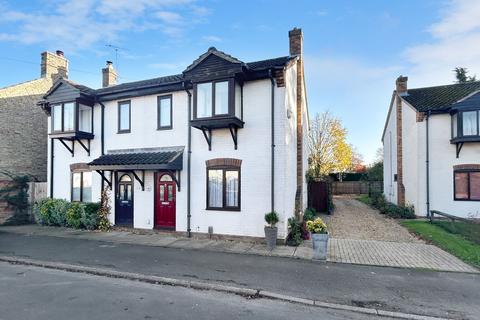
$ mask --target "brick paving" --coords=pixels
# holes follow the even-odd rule
[[[331,238],[329,241],[328,261],[333,262],[369,265],[409,268],[420,268],[456,272],[466,272],[479,273],[479,271],[473,267],[466,264],[457,258],[435,246],[421,243],[406,243],[369,240],[343,239]]]

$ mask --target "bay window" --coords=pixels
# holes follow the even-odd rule
[[[466,137],[467,138],[474,138],[480,136],[479,127],[479,110],[471,110],[469,111],[459,111],[452,115],[452,138],[455,139]]]
[[[87,133],[93,133],[93,129],[92,125],[93,121],[93,106],[84,105],[78,102],[67,102],[65,103],[52,105],[52,133],[71,133],[80,131]]]
[[[233,87],[234,83],[232,78],[229,80],[222,80],[203,83],[199,83],[194,86],[194,94],[195,98],[194,103],[195,109],[194,114],[194,118],[208,118],[217,116],[234,115],[233,97],[234,93]]]
[[[92,108],[88,106],[80,104],[79,107],[79,131],[88,132],[88,133],[92,133]]]
[[[480,201],[480,170],[470,170],[466,169],[464,170],[460,170],[454,171],[454,200],[473,201]]]

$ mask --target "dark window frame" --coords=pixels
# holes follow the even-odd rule
[[[206,210],[217,211],[241,211],[241,168],[236,166],[207,166],[206,171]],[[211,207],[209,204],[209,170],[222,170],[222,207]],[[238,172],[238,206],[226,206],[226,171],[234,171]]]
[[[200,119],[223,118],[231,116],[235,116],[235,82],[234,78],[223,78],[209,81],[205,81],[194,83],[193,88],[193,119]],[[211,117],[197,117],[197,86],[200,84],[204,84],[207,83],[212,83],[212,96]],[[228,112],[223,114],[215,114],[215,91],[216,83],[220,82],[228,82]]]
[[[169,130],[173,129],[173,95],[171,94],[167,94],[169,95],[165,95],[159,96],[157,98],[157,130]],[[161,123],[161,102],[162,100],[166,100],[169,99],[170,101],[170,124],[166,126],[162,126]]]
[[[470,177],[470,173],[480,173],[480,169],[456,169],[455,171],[454,169],[453,180],[453,191],[454,201],[476,201],[476,202],[480,201],[480,199],[471,199],[471,187],[470,182],[471,178]],[[466,173],[467,175],[467,187],[468,197],[466,198],[457,198],[456,187],[455,178],[457,173]]]
[[[118,101],[117,106],[117,132],[118,134],[129,133],[131,132],[131,100],[124,100],[122,101]],[[120,125],[121,123],[121,105],[126,105],[124,104],[128,104],[129,108],[129,124],[128,129],[121,129]]]
[[[70,198],[71,202],[84,202],[83,195],[84,188],[83,179],[83,175],[85,172],[92,173],[92,171],[84,170],[74,170],[76,171],[71,171],[71,179],[70,188],[71,186],[70,193]],[[74,178],[73,180],[74,174],[80,174],[80,200],[74,200],[73,197],[73,186]],[[92,179],[93,179],[93,173],[92,175]],[[93,181],[92,180],[92,185],[93,185]]]
[[[452,114],[451,117],[451,121],[452,125],[451,130],[451,138],[453,139],[475,137],[480,137],[480,110],[478,109],[465,109]],[[477,133],[472,135],[464,135],[463,130],[463,113],[466,112],[473,112],[471,111],[476,112],[476,115]],[[454,133],[454,129],[455,123],[454,118],[455,114],[457,118],[456,121],[457,135],[455,138]]]
[[[74,101],[68,101],[60,103],[54,103],[52,107],[54,108],[58,106],[62,107],[61,108],[61,129],[59,130],[55,130],[54,126],[55,118],[55,112],[51,112],[51,133],[67,133],[76,132],[78,127],[77,123],[78,119],[78,111],[77,101],[73,100]],[[71,104],[69,103],[73,103],[74,107],[74,117],[73,121],[74,125],[74,129],[66,131],[64,130],[65,126],[64,107],[65,104]],[[92,119],[93,117],[93,111],[92,113]],[[93,128],[92,126],[92,130],[93,132]]]

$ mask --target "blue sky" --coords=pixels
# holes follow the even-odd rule
[[[288,55],[288,30],[296,26],[303,28],[305,65],[310,115],[327,110],[342,120],[348,131],[348,139],[364,157],[366,162],[372,161],[377,148],[381,146],[381,135],[395,79],[400,74],[409,76],[409,87],[428,86],[453,82],[452,68],[459,66],[467,67],[474,73],[480,71],[480,0],[413,0],[395,1],[373,0],[290,1],[148,0],[72,0],[0,1],[0,87],[39,77],[40,52],[62,49],[70,62],[70,79],[95,88],[101,85],[101,69],[107,60],[113,60],[119,70],[121,82],[125,82],[178,73],[209,47],[214,46],[245,62]],[[122,48],[117,62],[114,53],[106,44],[112,44]]]

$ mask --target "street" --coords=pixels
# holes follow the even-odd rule
[[[371,316],[341,311],[311,307],[265,299],[247,299],[236,295],[207,291],[202,291],[177,287],[146,284],[139,282],[30,267],[0,263],[0,320],[26,320],[30,319],[43,320],[70,319],[74,320],[87,319],[281,319],[314,319],[337,320],[348,319],[365,320]]]
[[[32,236],[0,232],[0,255],[14,256],[110,269],[121,271],[223,284],[233,286],[267,290],[292,296],[348,305],[374,308],[391,311],[460,319],[478,319],[480,314],[480,290],[480,275],[394,268],[388,268],[317,262],[284,258],[235,254],[124,244],[68,238],[60,238],[45,236]]]

